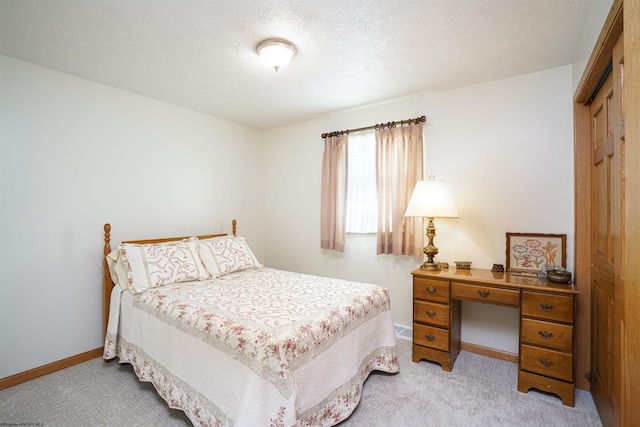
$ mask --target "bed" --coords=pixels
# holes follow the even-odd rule
[[[295,273],[269,268],[260,264],[244,238],[237,236],[235,219],[231,235],[222,234],[129,241],[124,241],[112,252],[110,244],[111,225],[104,225],[104,306],[105,334],[104,359],[131,364],[140,381],[151,382],[170,407],[183,410],[195,426],[333,426],[350,416],[360,400],[365,380],[373,370],[396,374],[399,368],[388,290],[375,285]]]

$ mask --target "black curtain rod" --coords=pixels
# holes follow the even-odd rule
[[[370,126],[359,128],[347,130],[340,131],[336,131],[322,134],[322,139],[329,137],[338,136],[355,132],[374,129],[381,129],[386,127],[391,128],[399,126],[422,123],[426,122],[426,116],[421,116],[416,118],[412,119],[398,121],[394,121],[386,123],[377,124]]]

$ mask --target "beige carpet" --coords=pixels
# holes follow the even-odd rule
[[[370,426],[377,427],[400,426],[536,426],[601,426],[590,393],[580,390],[576,390],[576,406],[572,408],[563,406],[559,398],[537,392],[521,393],[517,392],[517,365],[465,352],[460,353],[452,373],[445,372],[437,365],[426,362],[412,363],[410,341],[399,338],[398,342],[401,370],[397,375],[372,374],[365,384],[362,399],[355,412],[340,427]],[[150,384],[139,382],[130,366],[116,363],[103,363],[99,358],[0,392],[0,425],[85,426],[191,426],[183,412],[170,409]]]
[[[481,426],[529,426],[533,427],[566,426],[602,426],[590,393],[576,389],[576,404],[573,408],[562,405],[561,400],[555,396],[532,391],[525,394],[517,391],[517,364],[465,352],[460,353],[451,372],[444,372],[439,365],[423,361],[417,364],[411,361],[411,341],[398,339],[401,368],[399,375],[391,376],[375,373],[370,376],[365,385],[361,402],[349,419],[341,423],[339,427],[372,426],[376,427],[391,426],[458,426],[462,427]]]

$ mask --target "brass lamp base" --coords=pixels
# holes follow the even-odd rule
[[[436,271],[441,269],[440,263],[434,262],[434,257],[438,252],[438,248],[433,245],[433,239],[436,235],[436,231],[433,220],[433,217],[428,217],[428,225],[426,229],[426,235],[428,239],[428,245],[424,247],[423,251],[427,258],[420,268],[424,270]]]
[[[427,261],[420,266],[420,269],[430,271],[436,271],[441,270],[441,266],[440,263],[435,262],[437,263],[432,262],[430,263]]]

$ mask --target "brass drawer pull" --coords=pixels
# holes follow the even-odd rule
[[[546,368],[553,366],[553,361],[545,358],[540,358],[539,361],[540,364]]]
[[[426,290],[429,294],[433,294],[437,291],[433,286],[429,286]]]
[[[435,317],[437,313],[431,310],[429,310],[425,313],[427,314],[429,318],[433,318]]]
[[[425,337],[429,342],[431,342],[435,340],[435,336],[431,334],[426,334]]]
[[[539,331],[538,333],[543,339],[548,340],[550,339],[554,336],[553,333],[546,331]]]
[[[478,290],[479,297],[486,298],[490,295],[490,291],[486,290]]]
[[[554,309],[554,305],[553,304],[539,303],[536,305],[542,310],[546,312],[549,312],[553,310]]]

